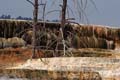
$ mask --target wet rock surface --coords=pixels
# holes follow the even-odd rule
[[[77,79],[78,80],[110,80],[119,80],[120,72],[119,74],[120,68],[120,59],[112,58],[98,58],[92,57],[94,58],[88,57],[80,57],[76,58],[50,58],[42,59],[43,61],[42,63],[41,60],[37,59],[32,60],[28,60],[27,62],[14,67],[10,67],[6,69],[0,70],[0,71],[2,74],[6,73],[7,75],[11,75],[11,76],[15,75],[18,76],[19,74],[19,78],[24,77],[24,78],[29,77],[29,79],[32,78],[36,78],[36,80],[39,80],[40,77],[44,79],[43,80],[47,78],[47,80],[60,80],[64,79],[71,80]],[[20,75],[21,74],[23,75]]]
[[[1,67],[0,67],[2,70],[0,72],[1,74],[6,73],[7,75],[14,74],[19,74],[19,71],[21,71],[21,74],[28,75],[28,76],[33,75],[35,73],[35,76],[38,75],[39,77],[39,74],[36,74],[37,72],[35,71],[44,71],[48,70],[47,73],[49,73],[55,78],[52,80],[56,80],[56,73],[57,74],[60,74],[60,76],[64,76],[60,78],[58,75],[57,76],[59,78],[58,80],[66,79],[65,75],[66,76],[67,74],[67,79],[69,74],[69,79],[67,80],[72,80],[76,79],[80,80],[82,79],[78,79],[78,73],[80,77],[80,72],[95,72],[99,73],[99,74],[102,78],[102,79],[102,80],[106,80],[107,79],[103,79],[105,76],[109,78],[110,77],[115,78],[117,75],[119,78],[119,73],[120,69],[119,67],[120,62],[120,58],[118,54],[119,54],[117,50],[117,52],[110,50],[104,50],[102,51],[108,53],[113,53],[111,57],[93,57],[95,56],[89,57],[65,57],[43,58],[39,58],[40,57],[39,55],[44,55],[40,52],[38,55],[37,53],[38,59],[29,60],[31,56],[32,51],[30,51],[26,49],[19,49],[18,47],[18,50],[14,49],[5,49],[3,54],[0,55],[0,63]],[[88,52],[95,51],[96,54],[101,51],[103,50],[100,49],[96,50],[92,49],[88,49]],[[32,76],[32,78],[35,77],[31,80],[40,80],[38,79],[40,78]],[[23,51],[20,53],[16,54],[16,51]],[[30,70],[31,71],[32,69],[33,73],[32,74],[28,71]],[[12,50],[10,56],[9,50]],[[73,78],[73,77],[71,79],[71,75],[72,76],[77,76]],[[82,51],[81,48],[79,52]],[[24,69],[26,71],[24,74]],[[44,75],[44,72],[40,74],[42,74]],[[46,77],[44,77],[43,79],[44,80]],[[25,74],[26,72],[29,74]],[[4,76],[3,74],[1,77]],[[86,48],[85,51],[87,51]],[[23,74],[22,72],[23,69]],[[64,72],[63,74],[61,73]],[[118,80],[120,79],[115,79]],[[14,51],[14,55],[13,53]],[[8,73],[7,71],[8,69]],[[18,73],[17,71],[18,70]],[[45,75],[46,76],[46,73]],[[8,78],[9,80],[9,77]]]
[[[18,69],[11,69],[13,70],[8,69],[6,70],[0,70],[1,74],[0,72],[1,77],[0,80],[3,78],[4,79],[6,79],[11,80],[9,79],[17,80],[21,80],[19,79],[23,80],[27,80],[25,79],[30,80],[89,80],[87,79],[92,80],[102,80],[102,79],[99,73],[97,72],[91,72],[93,71],[89,72],[78,72],[64,71],[53,71],[39,70],[29,70],[25,69],[27,70],[21,69],[22,70]]]

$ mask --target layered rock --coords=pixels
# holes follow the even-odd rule
[[[7,38],[9,39],[1,38],[0,39],[0,48],[4,48],[13,47],[13,48],[22,47],[26,45],[26,43],[22,38],[14,37],[12,38]]]
[[[80,36],[75,35],[72,40],[72,46],[75,48],[79,48],[77,49],[82,48],[97,48],[110,49],[114,49],[115,47],[115,43],[113,41],[109,41],[105,39],[101,38],[91,37],[78,37]]]

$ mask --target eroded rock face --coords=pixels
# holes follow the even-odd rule
[[[25,80],[25,78],[29,80],[29,79],[32,80],[102,80],[102,79],[99,73],[97,72],[76,72],[62,71],[51,71],[43,70],[45,71],[41,70],[25,70],[27,69],[19,70],[15,69],[17,70],[12,69],[14,70],[0,70],[2,75],[5,76],[7,75],[7,77],[15,79],[13,78],[24,78]]]
[[[32,44],[32,41],[33,31],[27,31],[23,36],[22,34],[22,39],[26,41],[27,44]]]
[[[90,37],[94,35],[95,37],[99,38],[103,38],[109,40],[120,40],[120,29],[113,28],[107,27],[109,26],[95,25],[83,25],[79,26],[77,25],[73,25],[73,30],[77,32],[77,34],[83,37],[83,36]]]
[[[26,45],[26,43],[22,38],[14,37],[12,38],[7,38],[9,39],[1,38],[0,39],[0,48],[4,48],[13,47],[13,48],[22,47]]]
[[[102,80],[101,75],[100,77],[99,73],[95,72],[71,72],[67,71],[69,72],[53,72],[49,74],[52,79],[55,80],[64,80],[62,79],[69,80]]]
[[[115,49],[119,51],[120,49],[120,41],[116,41],[115,44]]]
[[[79,48],[95,48],[110,49],[114,49],[115,47],[115,42],[116,40],[120,40],[120,29],[108,28],[108,27],[93,25],[80,25],[82,26],[74,25],[69,25],[71,26],[66,26],[63,31],[64,33],[64,38],[66,42],[66,44],[68,47]],[[55,49],[57,42],[57,41],[60,37],[58,36],[59,30],[54,28],[52,29],[50,29],[46,28],[47,32],[45,33],[44,31],[43,34],[40,30],[35,32],[37,33],[36,37],[36,46],[46,46],[51,47],[48,49]],[[33,40],[32,36],[33,32],[32,31],[28,31],[21,37],[28,43],[26,44],[31,44],[32,42],[32,38]],[[58,49],[63,49],[63,45],[58,45],[61,47]]]
[[[11,46],[17,48],[15,47],[20,47],[25,46],[25,42],[22,38],[14,37],[12,38],[11,39]]]
[[[50,31],[45,32],[43,31],[36,31],[36,46],[41,46],[41,48],[45,48],[46,45],[46,48],[51,49],[55,48],[57,38],[59,37],[54,33]],[[31,45],[33,40],[33,31],[27,31],[24,35],[23,33],[22,39],[26,41],[26,43]]]
[[[3,48],[3,42],[7,40],[4,38],[0,38],[0,48]]]
[[[66,44],[68,47],[79,48],[95,48],[110,49],[114,49],[115,47],[115,42],[112,40],[110,40],[110,41],[104,38],[99,38],[98,36],[98,38],[94,36],[89,37],[85,36],[81,36],[77,33],[76,33],[72,35],[71,35],[67,33],[69,35],[66,35],[67,38],[65,39],[66,43]],[[50,31],[49,31],[45,33],[46,32],[39,32],[41,31],[35,33],[37,33],[36,37],[37,35],[36,40],[36,46],[46,46],[50,48],[48,49],[55,49],[55,48],[57,44],[57,40],[59,39],[59,36],[54,33]],[[33,37],[32,36],[33,32],[31,31],[29,31],[25,33],[22,37],[27,43],[27,44],[31,44],[32,42]],[[57,45],[59,46],[61,46],[57,48],[59,49],[63,49],[62,47],[64,46],[60,45]]]
[[[105,39],[101,38],[91,37],[80,37],[76,35],[73,37],[72,44],[72,46],[75,48],[97,48],[110,49],[114,49],[115,47],[115,43],[113,41],[109,41]]]

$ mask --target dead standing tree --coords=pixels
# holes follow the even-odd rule
[[[33,48],[33,52],[32,59],[35,55],[35,51],[36,41],[36,31],[35,27],[36,27],[38,20],[38,9],[39,3],[38,5],[38,0],[34,0],[34,4],[32,1],[28,0],[26,0],[34,6],[33,19],[33,43],[32,41]],[[65,43],[63,30],[65,26],[66,22],[66,16],[67,4],[67,0],[63,0],[62,8],[61,13],[62,11],[61,18],[61,24],[60,31],[60,35],[62,42],[63,45],[64,57],[66,52],[66,47],[67,47]],[[44,16],[44,14],[46,13],[43,13],[43,21],[44,19],[45,14]],[[83,4],[82,0],[81,0],[81,4]],[[45,6],[44,9],[45,11]],[[87,0],[86,1],[87,3]],[[46,4],[45,3],[45,5],[46,5]],[[58,43],[59,43],[59,42],[58,41]]]
[[[67,0],[63,0],[62,11],[62,15],[61,24],[61,28],[60,28],[62,39],[64,50],[64,57],[65,55],[65,45],[66,47],[65,42],[63,32],[64,26],[65,28],[66,20],[66,14],[67,4]]]
[[[32,40],[33,49],[32,58],[36,57],[35,56],[35,52],[36,44],[36,27],[38,20],[38,9],[39,3],[38,5],[38,0],[34,0],[34,4],[32,1],[28,0],[27,1],[31,4],[32,4],[34,8],[33,15],[33,42]]]
[[[67,0],[63,0],[63,4],[61,5],[60,5],[62,9],[61,12],[61,23],[59,31],[60,31],[59,34],[59,38],[58,36],[59,39],[57,41],[56,50],[55,51],[59,50],[58,47],[60,43],[61,45],[61,41],[63,46],[63,51],[64,55],[63,56],[67,55],[66,54],[66,47],[67,47],[65,42],[63,30],[65,28],[66,20],[66,14],[67,4]]]

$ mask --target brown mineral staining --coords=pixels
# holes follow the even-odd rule
[[[91,71],[85,72],[80,71],[76,72],[72,71],[47,71],[37,70],[33,69],[36,67],[40,68],[42,63],[36,61],[39,59],[44,58],[51,58],[56,56],[56,58],[62,57],[63,59],[61,59],[58,63],[62,60],[66,58],[65,57],[69,57],[69,54],[64,57],[63,56],[63,46],[59,45],[58,50],[60,51],[56,52],[55,52],[57,41],[60,38],[58,37],[60,25],[59,23],[46,23],[46,32],[42,29],[43,24],[42,22],[38,22],[36,29],[36,45],[42,47],[42,48],[37,47],[34,61],[38,64],[36,65],[31,63],[29,64],[32,64],[26,67],[33,70],[22,69],[20,70],[13,69],[13,66],[14,67],[18,66],[20,68],[18,65],[23,65],[22,67],[24,68],[24,64],[28,64],[24,62],[26,62],[31,58],[32,54],[32,46],[31,46],[33,38],[33,31],[31,31],[32,26],[28,24],[28,23],[27,21],[5,20],[0,20],[0,66],[1,70],[0,71],[0,75],[6,75],[6,74],[10,77],[14,77],[14,76],[22,78],[28,78],[34,80],[102,80],[102,79],[104,75],[99,75],[102,73]],[[95,60],[91,63],[96,63],[96,64],[90,64],[88,66],[86,62],[86,67],[93,66],[95,66],[92,68],[96,68],[98,67],[97,63],[100,62],[100,60],[96,61],[97,59],[95,58],[99,58],[102,62],[103,58],[103,57],[107,59],[110,58],[120,58],[119,50],[120,46],[120,29],[113,28],[95,25],[83,25],[67,24],[63,30],[66,43],[66,45],[71,48],[67,49],[71,51],[73,55],[72,56],[76,58],[76,57],[80,57],[79,61],[81,58],[86,57],[85,62],[90,57]],[[111,78],[113,76],[110,76],[104,80],[120,80],[119,76]],[[109,70],[112,70],[115,65],[112,63],[105,67],[110,68],[112,68]],[[107,62],[105,59],[102,64],[100,65],[105,66],[105,61]],[[11,71],[4,68],[12,68]],[[119,60],[114,62],[119,63]],[[101,66],[99,70],[103,68]],[[67,61],[64,61],[64,65],[65,63]],[[29,23],[33,23],[31,22],[29,22]],[[76,62],[77,61],[73,62],[76,63]]]

